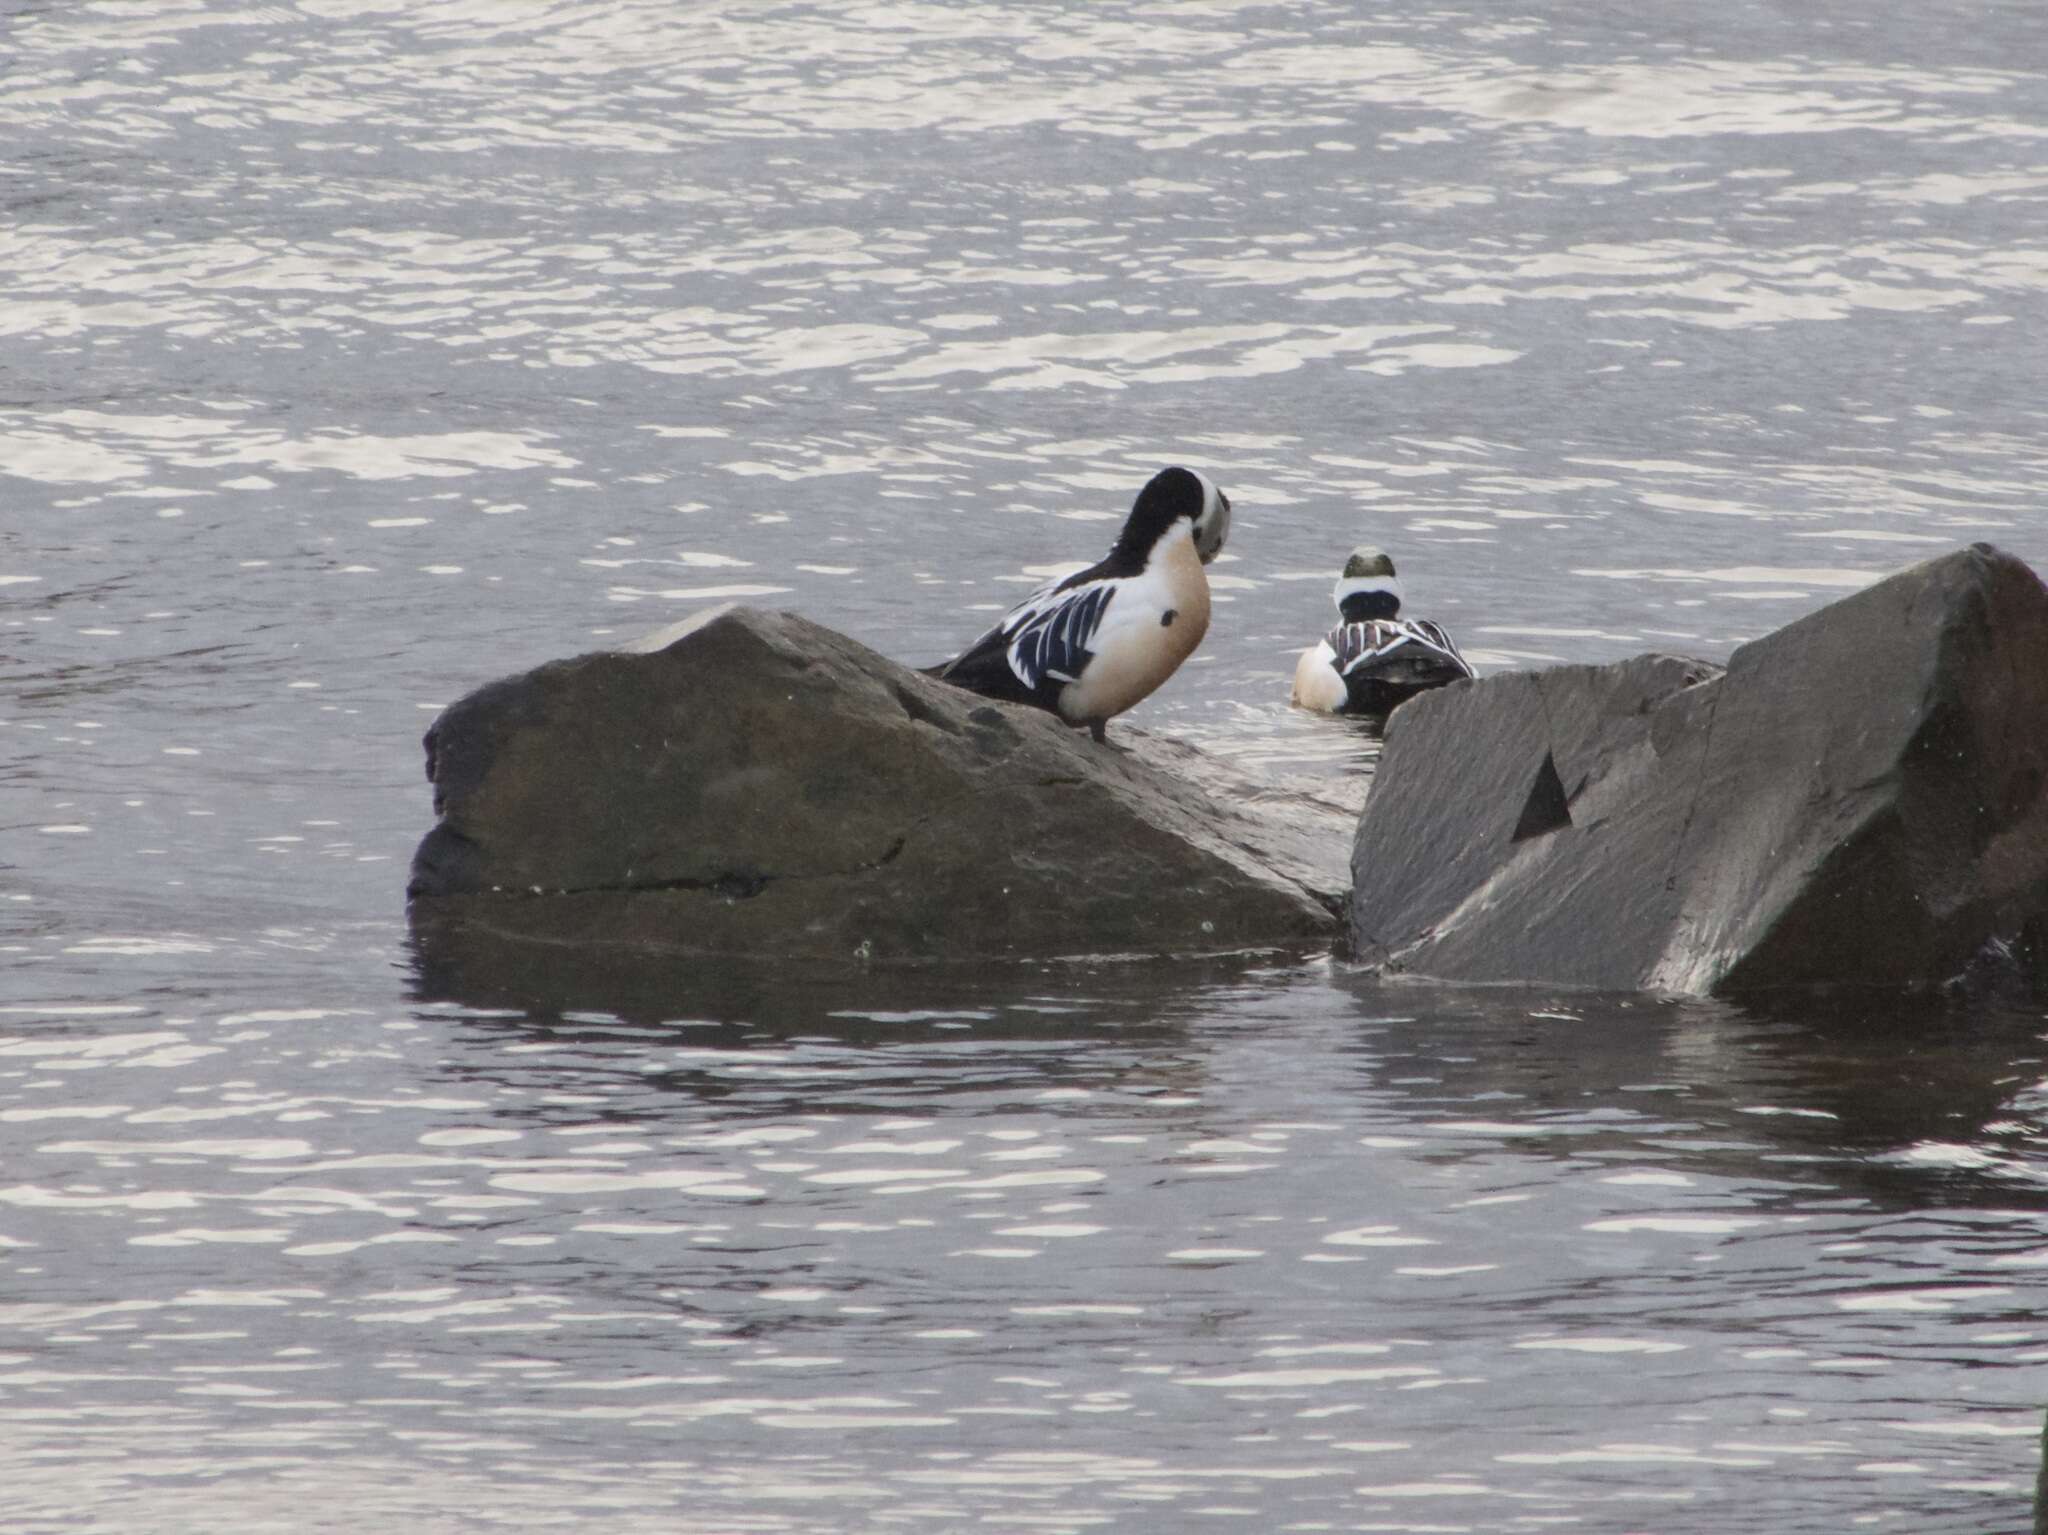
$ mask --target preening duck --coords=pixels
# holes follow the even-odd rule
[[[1035,590],[957,657],[928,670],[931,675],[987,696],[1044,707],[1103,742],[1107,720],[1127,710],[1158,688],[1198,646],[1210,622],[1210,593],[1203,567],[1220,553],[1230,528],[1230,501],[1210,480],[1193,470],[1176,467],[1162,470],[1141,489],[1114,545],[1099,563]]]
[[[1293,688],[1293,702],[1323,712],[1384,716],[1416,693],[1471,677],[1475,674],[1444,630],[1433,622],[1400,618],[1399,582],[1390,555],[1366,545],[1352,551],[1332,593],[1342,621],[1299,657]]]

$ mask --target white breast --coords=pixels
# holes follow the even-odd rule
[[[1153,551],[1145,571],[1122,582],[1104,614],[1091,648],[1095,652],[1082,677],[1065,689],[1059,699],[1059,713],[1071,722],[1108,719],[1129,709],[1163,684],[1195,649],[1205,635],[1210,619],[1210,594],[1190,525],[1182,524],[1167,535]]]

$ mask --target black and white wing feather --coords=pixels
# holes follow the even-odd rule
[[[1348,676],[1360,669],[1391,673],[1447,674],[1445,681],[1471,676],[1473,671],[1441,626],[1425,620],[1383,619],[1337,625],[1328,636],[1340,673]]]
[[[953,660],[932,669],[932,675],[986,695],[1057,710],[1060,691],[1079,677],[1093,652],[1092,644],[1116,590],[1116,581],[1101,574],[1100,566],[1071,574],[1034,591]]]
[[[1353,711],[1381,714],[1415,693],[1471,677],[1475,674],[1445,631],[1436,623],[1420,620],[1386,619],[1339,624],[1324,640],[1334,655],[1334,667],[1344,681]]]
[[[1063,686],[1078,679],[1093,651],[1093,641],[1116,590],[1112,582],[1097,580],[1046,593],[1044,598],[1012,612],[1005,625],[1008,665],[1023,686],[1036,691],[1050,683]]]

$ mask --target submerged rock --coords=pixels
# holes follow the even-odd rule
[[[1380,967],[1460,980],[1515,980],[1703,994],[1826,984],[1904,986],[1943,983],[1986,955],[2029,960],[2048,914],[2048,592],[2027,565],[1980,544],[1908,570],[1735,651],[1726,669],[1669,656],[1490,677],[1410,702],[1395,714],[1353,849],[1352,941],[1357,956]]]
[[[796,615],[726,607],[620,650],[564,660],[488,685],[446,709],[425,738],[438,823],[418,847],[409,888],[419,930],[463,923],[539,942],[634,945],[680,952],[886,959],[952,959],[1115,952],[1182,953],[1327,942],[1339,931],[1347,809],[1305,794],[1274,803],[1204,788],[1230,779],[1221,765],[1191,776],[1095,744],[1042,711],[992,702],[925,677]]]

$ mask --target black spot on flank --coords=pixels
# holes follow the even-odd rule
[[[1515,842],[1547,834],[1573,824],[1565,791],[1552,754],[1547,751],[1510,839]]]
[[[1163,611],[1160,622],[1162,627],[1170,627],[1177,616],[1177,610],[1170,608]]]

